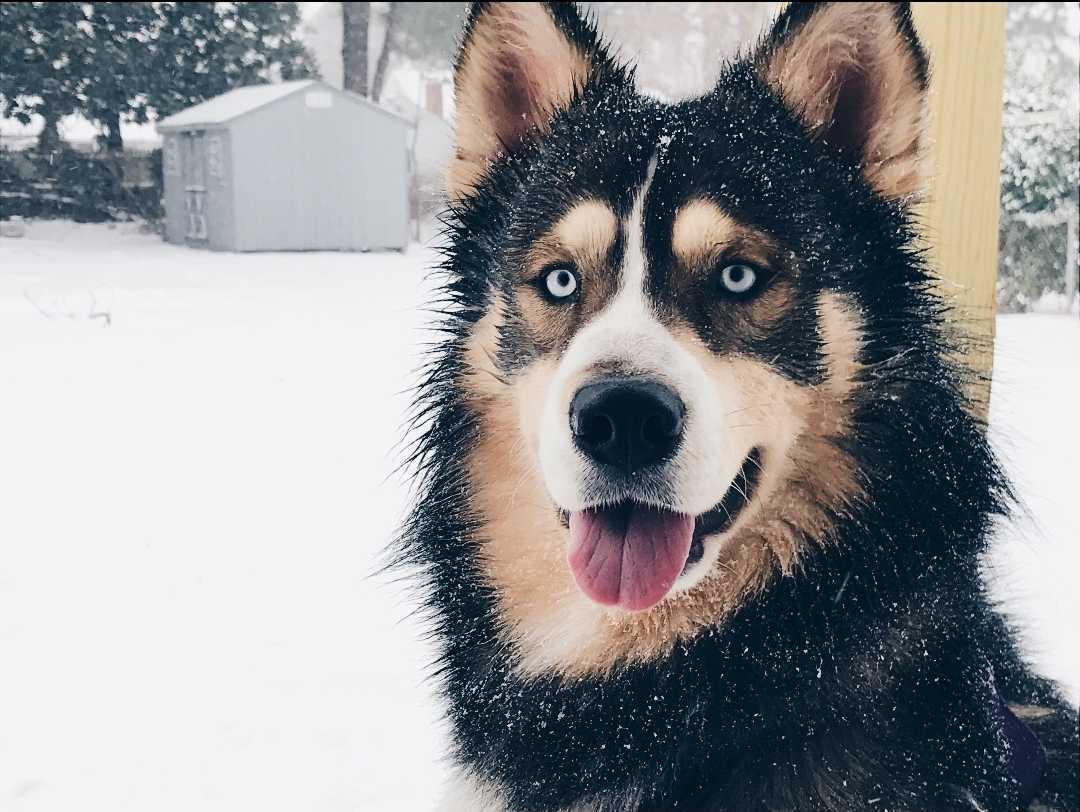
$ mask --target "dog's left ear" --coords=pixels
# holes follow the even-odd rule
[[[545,132],[557,111],[565,107],[584,86],[597,63],[605,58],[593,26],[579,15],[573,3],[503,2],[474,2],[470,9],[454,75],[456,116],[455,156],[448,173],[448,193],[453,200],[470,195],[489,164],[501,153],[515,151],[529,139]]]
[[[801,118],[813,136],[847,152],[858,162],[871,186],[885,198],[898,199],[921,193],[924,183],[922,154],[927,88],[927,61],[913,25],[908,3],[860,2],[829,3],[794,3],[778,18],[755,60],[762,77]]]

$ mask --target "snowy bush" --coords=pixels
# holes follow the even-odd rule
[[[1080,104],[1077,84],[1078,58],[1077,33],[1080,28],[1080,8],[1071,3],[1012,3],[1008,4],[1001,187],[1001,215],[998,302],[1003,311],[1028,310],[1048,293],[1065,294],[1067,287],[1067,256],[1075,264],[1068,272],[1076,275],[1075,257],[1077,197],[1080,180]]]
[[[137,219],[156,220],[161,217],[162,179],[160,149],[150,154],[88,154],[69,149],[51,152],[0,150],[0,221],[17,215],[26,218],[61,218],[84,222]]]

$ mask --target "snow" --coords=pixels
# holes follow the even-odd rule
[[[162,140],[159,128],[166,130],[224,123],[308,87],[327,86],[325,82],[308,79],[240,87],[183,110],[163,120],[140,123],[121,121],[121,134],[127,151],[147,152],[160,147]],[[11,117],[0,117],[0,141],[14,149],[25,149],[35,144],[43,126],[43,118],[35,113],[26,125]],[[90,147],[100,132],[100,128],[79,113],[60,118],[59,135],[70,144]],[[434,120],[425,122],[427,128],[436,130],[434,135],[426,133],[420,147],[420,159],[424,168],[446,154],[444,131],[450,128],[442,119],[424,112]],[[407,116],[388,105],[379,105],[355,94],[345,93],[352,101],[401,118],[411,125],[416,111]],[[335,90],[342,92],[339,85]]]
[[[0,239],[0,487],[3,500],[0,569],[0,808],[14,812],[65,810],[418,810],[434,808],[443,776],[445,733],[427,674],[430,655],[406,592],[390,578],[371,574],[408,501],[407,487],[393,472],[399,429],[424,329],[425,271],[435,253],[418,247],[399,254],[217,254],[164,244],[136,227],[31,222],[25,239]],[[1069,629],[1080,612],[1075,494],[1080,445],[1075,418],[1080,397],[1080,322],[1065,316],[1001,317],[992,411],[993,429],[1019,479],[1034,519],[1004,532],[992,558],[996,592],[1027,628],[1027,643],[1044,672],[1080,687],[1080,651]]]
[[[269,84],[251,85],[237,88],[185,109],[160,121],[157,125],[158,130],[209,124],[220,124],[285,97],[304,88],[317,84],[316,80],[298,80]]]
[[[6,810],[416,810],[430,807],[441,779],[439,717],[425,675],[430,658],[403,594],[386,578],[371,577],[404,507],[404,487],[390,475],[418,340],[421,270],[432,254],[217,254],[171,246],[127,228],[35,222],[24,239],[0,239],[0,492],[3,496],[0,581],[0,808]],[[88,314],[108,311],[112,325]]]
[[[43,127],[44,118],[37,114],[32,114],[30,123],[24,124],[11,117],[0,117],[0,140],[8,149],[23,149],[34,145]],[[58,129],[61,137],[69,143],[81,147],[90,147],[101,133],[101,128],[80,114],[76,113],[61,118]],[[154,122],[138,123],[122,120],[120,126],[126,151],[149,152],[161,145],[161,137],[157,134]]]
[[[1080,589],[1076,578],[1080,568],[1080,514],[1077,510],[1080,479],[1080,320],[1075,315],[1013,314],[998,317],[990,416],[991,437],[1017,485],[1025,516],[1002,529],[988,565],[993,593],[1020,624],[1026,648],[1041,672],[1061,683],[1074,703],[1080,701],[1080,638],[1076,633],[1076,622],[1080,615]]]

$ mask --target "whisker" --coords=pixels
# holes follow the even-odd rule
[[[748,502],[749,498],[747,492],[738,484],[737,479],[731,483],[731,487],[742,496],[744,502]]]
[[[769,402],[749,405],[727,412],[723,417],[727,417],[740,412],[752,409],[764,408],[775,405],[775,401],[771,401]]]
[[[506,386],[510,385],[506,379],[497,374],[494,370],[486,369],[482,370],[489,374],[502,384]],[[483,348],[484,354],[491,363],[493,367],[498,368],[497,360],[487,348]]]

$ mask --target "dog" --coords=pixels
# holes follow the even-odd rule
[[[415,404],[417,501],[398,538],[395,561],[415,573],[439,648],[438,675],[451,731],[454,780],[440,809],[541,811],[750,810],[981,810],[1078,809],[1078,714],[1020,659],[1013,633],[985,595],[979,563],[993,525],[1009,512],[1013,496],[968,394],[973,377],[958,360],[962,346],[918,244],[912,210],[922,190],[928,63],[905,3],[792,4],[750,52],[725,66],[711,93],[669,105],[637,93],[633,74],[571,3],[474,3],[469,11],[455,72],[455,153],[449,169],[441,340],[426,367]]]

